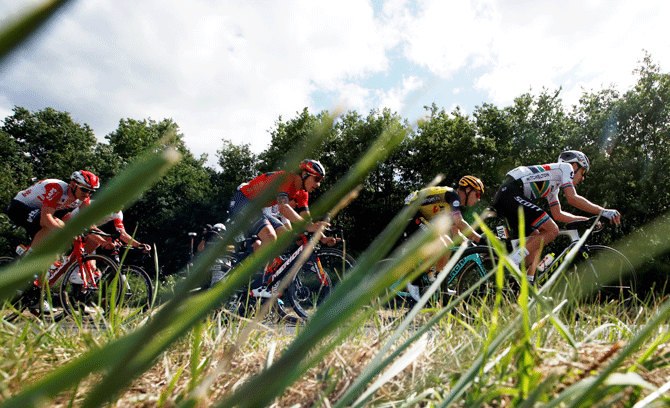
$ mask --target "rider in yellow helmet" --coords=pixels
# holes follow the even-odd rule
[[[405,200],[406,205],[411,204],[422,192],[426,194],[412,223],[419,228],[426,228],[432,218],[440,214],[446,213],[451,217],[452,225],[448,233],[440,238],[445,245],[451,245],[453,237],[461,234],[478,243],[482,237],[462,218],[461,207],[473,206],[479,201],[484,190],[484,185],[480,179],[471,175],[466,175],[460,179],[456,188],[448,187],[430,187],[411,193]],[[435,271],[441,271],[449,260],[450,252],[448,252],[435,263]],[[413,298],[418,292],[418,287],[410,284],[408,288]],[[434,272],[432,267],[428,275],[430,280],[434,280]]]

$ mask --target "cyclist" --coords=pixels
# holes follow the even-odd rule
[[[123,214],[120,210],[107,216],[98,224],[94,228],[107,234],[113,235],[118,232],[120,240],[124,243],[133,247],[141,248],[147,252],[152,248],[147,244],[143,244],[133,238],[125,229],[123,222]],[[109,250],[114,250],[115,246],[112,240],[96,234],[87,234],[84,249],[86,253],[93,253],[99,247]],[[77,208],[64,216],[62,220],[67,221],[79,212],[79,208]]]
[[[276,191],[276,198],[267,204],[266,207],[277,205],[277,212],[292,223],[301,222],[309,218],[308,198],[310,193],[320,186],[321,181],[325,176],[325,168],[319,161],[306,159],[301,162],[298,173],[289,173],[285,171],[278,171],[266,173],[240,185],[229,203],[228,216],[228,222],[232,221],[236,215],[256,197],[278,179],[285,178]],[[253,245],[255,251],[264,245],[277,241],[277,235],[289,230],[276,216],[263,211],[260,216],[246,233],[257,236],[258,240]],[[311,232],[315,232],[322,222],[309,222],[307,229]],[[291,199],[296,199],[296,207],[294,210],[289,203]]]
[[[6,212],[12,222],[25,228],[28,236],[32,238],[32,245],[41,242],[49,232],[64,225],[62,217],[65,213],[73,209],[90,205],[90,195],[99,188],[100,184],[99,178],[94,174],[85,170],[80,170],[72,173],[70,183],[55,179],[45,179],[18,193],[7,207]]]
[[[222,237],[220,235],[221,231],[222,233],[226,229],[223,223],[217,223],[213,225],[206,224],[203,230],[203,236],[200,242],[197,247],[197,251],[199,252],[203,251],[207,243],[209,243],[213,239]]]
[[[418,195],[423,192],[427,194],[423,200],[417,214],[412,222],[415,227],[426,228],[430,220],[440,214],[448,213],[452,221],[451,230],[439,239],[446,247],[453,243],[452,238],[461,234],[478,243],[482,237],[462,218],[461,207],[473,206],[479,201],[484,190],[484,185],[480,179],[471,175],[466,175],[460,179],[456,188],[446,187],[431,187],[411,193],[405,200],[405,204],[408,205],[417,199]],[[445,255],[439,258],[434,267],[429,270],[428,277],[431,281],[435,279],[434,273],[443,269],[449,261],[450,254],[448,250]],[[418,301],[419,297],[419,287],[410,283],[407,288],[411,296]]]
[[[292,230],[292,226],[291,221],[279,212],[279,204],[274,205],[263,208],[263,213],[275,217],[281,221],[284,227],[288,230]],[[301,190],[296,193],[296,195],[289,200],[289,206],[294,209],[297,207],[297,202],[303,200],[301,196],[306,195],[307,191]],[[337,242],[342,240],[339,238],[332,237],[321,235],[320,242],[329,246],[334,246]],[[309,211],[305,209],[298,214],[303,218],[309,216]]]
[[[512,260],[519,265],[523,256],[527,267],[527,280],[533,284],[539,255],[543,246],[553,241],[557,237],[559,229],[554,219],[565,223],[587,219],[586,217],[574,215],[562,210],[558,197],[559,189],[563,190],[569,204],[579,209],[592,214],[600,214],[619,226],[621,215],[617,210],[604,208],[577,194],[575,186],[581,182],[590,168],[590,161],[582,151],[568,150],[560,153],[557,163],[529,166],[520,166],[510,171],[496,193],[492,203],[493,208],[508,221],[509,227],[517,236],[519,223],[518,208],[522,207],[526,224],[526,248],[519,249],[512,256]],[[544,196],[550,205],[551,217],[533,202]]]

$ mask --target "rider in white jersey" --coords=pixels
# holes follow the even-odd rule
[[[533,282],[538,260],[542,247],[553,241],[557,237],[559,230],[557,225],[547,213],[532,201],[545,197],[549,204],[552,217],[556,220],[565,223],[588,219],[585,217],[577,216],[562,210],[558,195],[559,190],[563,190],[569,204],[588,213],[599,214],[616,224],[620,224],[620,213],[614,209],[606,209],[593,203],[576,193],[575,186],[583,180],[590,167],[589,159],[581,151],[564,151],[559,156],[558,163],[518,167],[510,171],[493,199],[492,206],[499,214],[507,219],[510,228],[518,235],[519,218],[518,211],[519,206],[523,209],[526,231],[522,232],[528,237],[525,250],[525,262],[529,282]],[[518,264],[524,256],[519,252],[511,256]]]
[[[90,203],[90,196],[100,185],[99,178],[91,172],[82,170],[73,172],[70,183],[55,179],[49,179],[43,180],[18,193],[10,203],[6,211],[10,219],[17,225],[24,227],[32,239],[32,245],[40,242],[51,231],[64,225],[60,212],[67,211],[80,207],[87,207]]]

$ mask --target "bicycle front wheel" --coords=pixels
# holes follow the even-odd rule
[[[289,305],[300,318],[306,319],[315,312],[318,306],[329,296],[333,286],[330,273],[335,272],[333,268],[337,267],[347,260],[333,250],[333,252],[326,252],[320,253],[313,257],[301,267],[296,276],[289,285],[287,290]],[[341,273],[345,270],[340,269]]]
[[[582,280],[586,280],[587,286],[591,293],[601,300],[609,301],[614,300],[618,300],[627,303],[631,303],[636,297],[637,283],[637,279],[635,271],[629,260],[620,252],[612,248],[604,246],[594,245],[588,247],[588,250],[584,252],[582,261],[579,265],[579,275]]]
[[[355,266],[356,261],[351,255],[347,254],[340,250],[335,248],[322,248],[315,252],[321,264],[321,266],[332,282],[336,283],[342,280],[346,274]],[[306,262],[306,266],[315,261],[311,258]]]
[[[94,254],[83,257],[81,263],[84,267],[84,271],[81,271],[80,264],[76,262],[68,268],[62,279],[60,290],[60,300],[65,311],[69,316],[81,319],[93,317],[106,316],[114,305],[119,305],[121,301],[122,289],[122,281],[118,276],[118,271],[116,263],[106,256]]]
[[[498,266],[498,256],[487,247],[474,247],[466,250],[447,276],[442,285],[442,294],[443,304],[447,304],[450,298],[462,295],[471,288],[476,288],[456,306],[456,310],[463,318],[470,319],[481,313],[488,313],[487,309],[493,307],[496,293],[495,275],[480,283],[481,279]],[[505,298],[514,299],[518,291],[516,281],[506,272],[502,293]]]
[[[148,274],[140,267],[133,265],[122,265],[120,268],[122,285],[123,301],[121,305],[122,310],[127,310],[130,314],[137,310],[141,312],[146,312],[152,307],[153,301],[153,284]]]

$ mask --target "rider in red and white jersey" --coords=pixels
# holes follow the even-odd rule
[[[559,156],[557,163],[529,166],[520,166],[510,171],[493,199],[492,206],[499,214],[507,219],[510,229],[519,235],[518,228],[519,224],[518,207],[523,208],[526,229],[523,233],[528,237],[524,255],[520,252],[513,254],[512,259],[518,263],[525,257],[528,281],[533,283],[539,255],[542,247],[553,241],[558,236],[559,228],[553,219],[565,223],[588,219],[585,217],[577,216],[562,210],[558,195],[559,191],[563,190],[569,204],[588,213],[599,214],[618,225],[621,217],[616,209],[606,209],[589,201],[576,193],[575,186],[583,180],[590,167],[590,163],[586,155],[579,151],[563,151]],[[545,197],[549,204],[552,218],[532,201]]]
[[[17,225],[24,227],[32,240],[32,244],[36,244],[42,241],[50,231],[62,227],[64,223],[61,217],[67,212],[73,209],[90,205],[90,196],[100,185],[99,179],[94,173],[83,170],[73,172],[70,183],[55,179],[49,179],[43,180],[18,193],[10,203],[6,210],[7,216]]]

